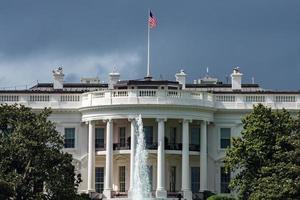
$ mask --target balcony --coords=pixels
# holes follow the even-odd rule
[[[82,107],[100,106],[113,105],[131,105],[146,104],[157,105],[161,104],[174,105],[199,106],[214,107],[213,98],[213,94],[205,92],[190,91],[178,90],[156,89],[125,89],[123,90],[107,90],[84,93],[82,96]]]
[[[200,145],[198,144],[189,144],[189,151],[196,151],[200,152]]]
[[[167,143],[169,144],[165,144],[165,150],[182,150],[182,143]]]
[[[128,143],[114,143],[113,146],[113,150],[130,150],[130,144]]]

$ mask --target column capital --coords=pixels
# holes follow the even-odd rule
[[[189,118],[184,118],[180,120],[180,123],[191,123],[193,120]]]
[[[156,118],[156,122],[162,122],[160,121],[166,122],[167,120],[167,118]]]
[[[129,117],[128,120],[130,122],[135,121],[135,118],[133,117]]]
[[[201,120],[201,124],[209,125],[211,123],[209,121],[205,120]]]
[[[113,119],[109,118],[110,119],[103,119],[103,121],[104,123],[113,122]]]
[[[89,121],[85,121],[85,124],[88,125],[90,124],[95,125],[95,120],[91,120]]]

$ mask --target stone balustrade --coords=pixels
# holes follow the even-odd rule
[[[54,109],[76,109],[97,106],[122,105],[135,105],[139,104],[152,105],[168,105],[191,106],[196,106],[220,109],[252,109],[253,105],[260,103],[275,109],[279,109],[284,108],[292,110],[300,109],[300,94],[296,93],[285,94],[275,93],[259,93],[255,94],[239,93],[236,94],[232,93],[225,94],[221,93],[215,94],[205,92],[184,90],[143,89],[127,89],[123,90],[104,90],[80,94],[78,93],[70,94],[48,93],[28,93],[30,92],[22,93],[0,93],[0,104],[13,104],[17,103],[32,107],[34,109],[40,109],[46,107],[51,107]]]

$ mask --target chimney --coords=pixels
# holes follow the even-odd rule
[[[242,75],[244,74],[240,73],[240,71],[239,67],[235,67],[233,70],[233,73],[231,75],[232,81],[231,79],[232,86],[232,90],[241,90],[242,88],[241,89],[242,81]]]
[[[187,74],[183,71],[185,70],[180,70],[180,72],[175,74],[176,80],[180,84],[182,85],[182,89],[185,89],[186,82],[186,78]]]
[[[53,89],[56,90],[62,90],[63,88],[64,76],[62,67],[57,68],[59,69],[53,70]]]
[[[113,72],[109,73],[109,83],[108,87],[109,89],[113,89],[115,84],[120,80],[120,73],[115,71],[115,69]]]

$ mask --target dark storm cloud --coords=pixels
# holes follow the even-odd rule
[[[203,76],[208,66],[211,73],[224,81],[226,75],[230,74],[233,66],[239,65],[244,73],[244,82],[250,82],[252,75],[264,88],[293,89],[299,89],[298,80],[300,73],[300,18],[299,13],[300,1],[294,0],[285,1],[281,0],[223,1],[192,1],[156,0],[149,1],[135,0],[114,0],[110,1],[88,0],[53,0],[49,1],[31,0],[22,1],[10,0],[1,0],[0,5],[0,66],[1,74],[0,87],[22,84],[30,84],[36,80],[42,81],[51,81],[51,70],[55,67],[63,64],[68,82],[78,80],[82,76],[94,76],[99,75],[102,80],[107,79],[107,73],[116,68],[120,71],[123,78],[140,78],[145,75],[146,57],[146,27],[147,11],[150,7],[158,20],[158,27],[152,30],[151,37],[151,58],[152,74],[159,79],[159,75],[173,80],[175,72],[183,68],[188,74],[189,81]]]

